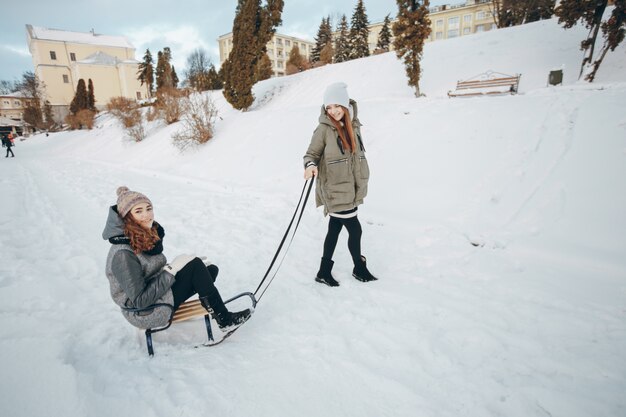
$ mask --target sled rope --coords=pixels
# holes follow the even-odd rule
[[[284,260],[294,238],[304,211],[305,206],[310,194],[314,180],[313,177],[310,179],[305,181],[299,200],[293,215],[275,254],[266,272],[256,290],[254,293],[257,301],[258,302],[274,279]],[[293,230],[291,238],[276,269],[265,287],[257,297],[257,294],[268,277],[282,249],[296,217],[298,217],[297,221]]]

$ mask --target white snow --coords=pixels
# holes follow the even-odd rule
[[[98,34],[93,32],[79,32],[56,29],[27,25],[27,29],[33,38],[37,39],[64,42],[81,43],[85,44],[107,46],[127,48],[135,48],[125,36],[107,35]]]
[[[151,123],[147,140],[133,144],[109,115],[101,114],[94,130],[39,135],[16,144],[16,158],[1,158],[0,275],[0,416],[316,416],[577,417],[626,415],[626,120],[626,46],[608,54],[595,83],[576,82],[584,28],[564,31],[554,20],[429,44],[424,53],[422,90],[428,97],[415,100],[400,62],[390,53],[258,83],[254,108],[244,113],[231,109],[218,91],[213,96],[221,112],[214,140],[182,155],[172,145],[171,136],[180,126]],[[342,284],[334,290],[314,282],[328,220],[310,202],[288,255],[249,323],[219,347],[196,347],[206,339],[202,320],[181,323],[154,337],[156,356],[148,358],[142,333],[128,324],[112,301],[103,269],[109,244],[99,237],[119,184],[147,193],[166,232],[166,256],[188,253],[204,254],[221,267],[218,286],[225,297],[256,288],[285,230],[303,184],[301,159],[316,125],[324,86],[340,80],[348,83],[351,96],[357,100],[371,170],[370,193],[358,214],[363,225],[363,251],[378,282],[364,284],[352,279],[345,231],[336,250],[334,275]],[[488,70],[521,74],[520,95],[454,99],[445,97],[458,81]],[[564,86],[546,87],[548,72],[564,67]]]

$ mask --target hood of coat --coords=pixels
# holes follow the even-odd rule
[[[102,233],[102,237],[104,240],[108,240],[113,237],[124,235],[124,222],[117,212],[117,206],[115,205],[109,208],[108,216],[106,222],[104,229]]]
[[[350,98],[350,107],[349,109],[351,117],[354,125],[355,120],[359,125],[358,116],[358,109],[356,101]],[[319,123],[328,125],[334,128],[333,124],[326,112],[324,105],[322,105],[320,114],[319,119]]]

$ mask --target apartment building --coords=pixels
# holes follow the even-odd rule
[[[492,0],[467,0],[466,2],[454,5],[446,5],[431,7],[429,11],[429,16],[431,23],[431,33],[428,42],[453,38],[491,30],[497,28],[493,14],[493,4]],[[379,22],[369,26],[370,32],[368,40],[371,51],[375,51],[379,33],[383,26],[383,22]]]
[[[310,55],[316,43],[310,41],[294,37],[275,33],[271,40],[267,43],[267,53],[272,64],[273,77],[276,77],[285,75],[287,61],[292,48],[297,45],[300,52],[306,59],[310,59]],[[233,32],[220,36],[218,39],[220,58],[220,63],[223,63],[228,57],[233,47]]]
[[[20,92],[15,93],[0,95],[0,117],[2,117],[16,121],[22,121],[25,108],[29,105],[30,99]]]
[[[146,84],[142,86],[137,77],[139,63],[135,58],[135,49],[126,37],[97,34],[93,31],[85,33],[43,28],[30,25],[26,25],[27,39],[34,66],[34,72],[45,85],[45,98],[51,103],[55,118],[62,120],[68,113],[70,104],[74,96],[79,79],[93,79],[96,107],[103,109],[112,97],[122,96],[132,99],[142,99],[147,97],[148,92]]]

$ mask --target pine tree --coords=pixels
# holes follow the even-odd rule
[[[89,109],[89,101],[88,94],[84,79],[80,78],[78,82],[76,92],[74,97],[70,105],[70,109],[71,113],[75,115],[81,110],[85,109]]]
[[[322,50],[327,44],[332,42],[332,28],[330,22],[330,17],[322,18],[315,41],[315,45],[311,52],[311,62],[318,62],[320,59],[320,54]]]
[[[377,49],[380,51],[388,52],[391,41],[390,20],[389,15],[386,15],[383,24],[378,36]]]
[[[347,21],[345,14],[341,18],[337,31],[337,36],[335,40],[334,53],[334,62],[338,63],[348,61],[350,56],[349,54],[350,50],[349,39],[348,40],[349,33],[349,29]]]
[[[94,87],[92,79],[88,79],[88,96],[87,109],[96,112],[97,110],[95,106],[95,102],[96,102],[95,98]]]
[[[499,28],[509,27],[551,18],[554,12],[555,0],[493,0],[494,13],[497,18],[497,24]]]
[[[616,0],[614,9],[608,21],[602,23],[602,19],[609,0],[562,0],[554,12],[559,18],[559,23],[563,24],[565,29],[569,29],[581,21],[589,30],[589,34],[587,38],[581,42],[581,50],[586,51],[582,62],[579,77],[580,78],[587,68],[589,72],[585,77],[586,80],[592,82],[601,63],[608,50],[614,50],[624,38],[624,16],[626,5],[625,0]],[[605,43],[599,59],[593,62],[594,51],[597,37],[601,28],[605,39]]]
[[[209,67],[208,73],[207,75],[208,79],[208,83],[207,85],[210,90],[218,90],[223,88],[223,83],[220,75],[213,64],[212,63]]]
[[[172,64],[171,69],[171,74],[172,86],[173,88],[177,88],[178,87],[179,79],[175,70],[174,66]]]
[[[397,21],[393,24],[394,46],[398,58],[403,58],[408,79],[408,85],[415,87],[415,92],[416,98],[420,96],[419,82],[421,75],[421,70],[420,61],[422,56],[424,43],[431,31],[428,6],[429,8],[429,0],[396,0],[398,7]]]
[[[169,47],[165,47],[163,51],[159,51],[157,55],[156,78],[156,88],[158,92],[164,88],[169,88],[174,87],[173,77],[171,63],[171,51]]]
[[[147,49],[144,56],[143,61],[139,65],[138,70],[138,79],[141,83],[142,87],[146,83],[148,91],[148,96],[151,97],[153,92],[154,76],[154,62],[151,54],[149,49]]]
[[[281,17],[284,0],[267,0],[265,6],[261,6],[261,0],[239,0],[233,25],[233,48],[228,58],[222,65],[222,69],[224,76],[224,88],[223,93],[228,102],[236,109],[248,109],[253,102],[252,88],[256,80],[256,73],[259,62],[266,53],[266,46],[275,32],[275,27],[281,24]]]
[[[362,0],[359,0],[355,8],[351,21],[351,26],[349,35],[350,45],[350,58],[355,59],[370,56],[368,37],[369,39],[369,22],[367,16],[365,7]]]

